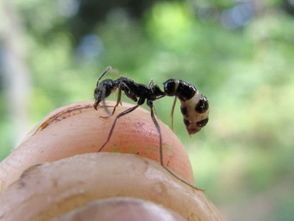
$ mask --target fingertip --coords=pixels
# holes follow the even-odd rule
[[[58,109],[47,116],[26,138],[7,158],[0,163],[0,180],[3,180],[3,187],[7,186],[18,178],[24,170],[36,164],[53,161],[83,153],[97,152],[107,139],[111,127],[117,114],[135,105],[123,103],[123,106],[118,106],[114,116],[107,118],[101,118],[105,113],[103,108],[93,109],[93,102],[82,102],[66,106]],[[140,107],[131,113],[124,116],[119,119],[116,124],[110,139],[103,151],[110,152],[131,153],[160,162],[159,135],[151,119],[149,112]],[[191,165],[183,146],[175,134],[163,123],[159,120],[163,142],[163,156],[164,164],[189,182],[193,182],[193,175]],[[113,107],[115,102],[107,102],[107,106]]]

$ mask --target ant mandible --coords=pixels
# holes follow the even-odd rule
[[[160,127],[154,113],[154,109],[153,102],[166,96],[175,96],[171,113],[173,127],[173,115],[177,97],[181,103],[181,112],[183,115],[183,120],[187,130],[190,135],[196,133],[208,123],[209,104],[207,98],[198,91],[194,85],[182,80],[170,79],[163,83],[164,91],[161,90],[159,86],[152,81],[147,85],[138,83],[126,77],[121,77],[115,80],[110,79],[106,79],[100,82],[103,77],[113,69],[109,65],[102,73],[98,79],[94,94],[95,102],[93,107],[97,110],[99,104],[102,102],[105,110],[109,117],[113,115],[117,107],[121,102],[121,96],[122,92],[133,101],[137,103],[136,105],[118,114],[115,119],[112,125],[107,138],[103,145],[99,148],[98,152],[102,151],[106,144],[109,142],[118,119],[123,116],[133,111],[146,102],[150,109],[151,113],[151,117],[159,135],[159,146],[160,164],[171,174],[181,181],[195,189],[199,189],[182,179],[172,171],[164,165],[163,161],[162,138]],[[106,106],[105,100],[114,90],[118,89],[118,94],[117,101],[111,113]]]

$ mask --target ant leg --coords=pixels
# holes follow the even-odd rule
[[[173,176],[182,182],[194,189],[202,191],[202,190],[189,183],[183,179],[181,178],[175,173],[167,167],[164,165],[163,161],[163,157],[162,140],[162,136],[159,124],[158,123],[154,114],[154,110],[153,103],[152,101],[147,101],[147,105],[150,107],[151,111],[151,117],[157,130],[159,134],[160,150],[160,163],[163,168]]]
[[[96,110],[98,109],[99,101],[98,100],[96,101],[95,102],[93,106]]]
[[[175,97],[172,107],[171,114],[171,127],[173,131],[174,129],[174,119],[173,121],[174,117],[173,119],[175,106],[176,105],[177,97]]]
[[[108,108],[107,107],[105,100],[105,88],[103,88],[102,93],[100,98],[99,96],[99,99],[95,101],[94,105],[93,105],[96,110],[98,109],[98,106],[102,100],[104,110],[109,116],[110,114],[110,112]]]
[[[105,95],[102,101],[103,105],[103,107],[105,111],[108,115],[112,115],[111,114],[108,108],[107,107],[105,100]],[[105,94],[105,93],[104,92],[104,94]]]
[[[111,115],[113,115],[114,114],[116,109],[119,104],[121,104],[122,106],[121,99],[121,88],[119,88],[118,93],[116,105],[114,107]]]
[[[147,100],[147,104],[150,108],[151,112],[151,117],[156,128],[159,135],[159,141],[160,149],[159,147],[160,160],[160,164],[164,167],[163,157],[162,142],[162,136],[161,132],[160,127],[155,117],[154,112],[153,102],[149,100]]]
[[[150,81],[148,84],[148,88],[152,88],[153,85],[154,87],[154,82],[155,81],[151,80]]]
[[[108,118],[112,116],[114,115],[112,114],[114,114],[116,109],[119,104],[121,104],[121,89],[119,88],[118,94],[117,101],[114,107],[113,108],[112,113],[107,116],[100,116],[100,118]]]
[[[111,137],[117,121],[119,118],[133,111],[140,106],[138,103],[137,105],[130,108],[124,111],[117,115],[113,123],[109,133],[107,139],[103,145],[99,148],[98,152],[102,152],[101,151],[109,141]]]
[[[137,98],[134,94],[129,91],[131,91],[127,85],[125,83],[121,82],[118,87],[118,94],[117,101],[114,107],[113,108],[111,115],[110,113],[107,109],[108,116],[99,116],[102,118],[107,118],[113,116],[113,113],[114,115],[116,109],[119,104],[122,105],[121,98],[122,91],[124,91],[126,95],[134,101],[137,102]]]

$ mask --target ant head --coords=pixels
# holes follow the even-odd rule
[[[111,94],[114,89],[116,89],[116,86],[114,81],[110,79],[105,79],[98,83],[94,91],[95,104],[94,105],[94,106],[96,110],[100,102],[106,98]]]
[[[167,81],[163,83],[164,88],[164,92],[169,96],[174,96],[176,92],[177,88],[179,84],[179,81],[174,79],[171,79],[167,80]]]

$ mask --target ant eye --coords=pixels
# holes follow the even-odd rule
[[[208,110],[209,106],[207,98],[205,96],[201,96],[200,100],[199,101],[196,105],[195,107],[195,111],[199,113],[203,113]]]
[[[172,96],[175,94],[176,84],[175,80],[173,79],[171,79],[167,81],[164,83],[164,90],[167,95]]]
[[[205,119],[197,122],[196,125],[199,127],[204,127],[208,122],[208,118]]]

